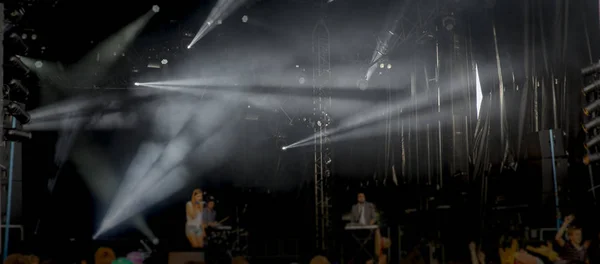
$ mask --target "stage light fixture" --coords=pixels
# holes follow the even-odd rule
[[[4,140],[7,141],[23,142],[24,141],[29,140],[33,137],[32,136],[31,132],[30,132],[19,130],[12,128],[4,128]]]
[[[382,69],[385,68],[385,64],[383,63],[382,63],[378,66]]]
[[[597,100],[588,105],[583,108],[583,111],[586,116],[589,116],[591,112],[595,111],[599,106],[600,108],[600,100]]]
[[[283,151],[287,150],[287,146],[286,148],[285,146],[281,148]]]
[[[24,106],[21,106],[14,102],[9,102],[6,107],[8,113],[16,119],[22,124],[26,124],[30,122],[31,119],[29,114],[24,110]]]
[[[387,67],[387,69],[391,69],[392,68],[392,64],[388,64]]]
[[[31,37],[32,40],[36,40],[37,39],[37,35],[35,34],[34,33]]]
[[[306,82],[306,81],[305,77],[300,77],[299,80],[300,85],[301,84],[305,84]]]
[[[9,83],[9,88],[12,90],[18,91],[22,93],[26,96],[30,95],[29,94],[29,90],[22,84],[20,80],[14,79],[12,79]]]
[[[594,82],[593,83],[588,85],[584,87],[582,91],[584,95],[592,91],[598,89],[596,88],[600,87],[600,80]]]
[[[166,59],[162,59],[161,62],[161,64],[165,65],[168,64],[168,60]]]
[[[136,82],[133,84],[136,86],[140,86],[140,83]]]
[[[158,5],[154,5],[152,8],[152,10],[154,13],[158,13],[160,11],[160,7]]]
[[[456,22],[454,17],[452,16],[445,16],[442,21],[444,28],[446,28],[446,30],[451,31],[455,28],[455,24]]]
[[[582,127],[585,133],[588,133],[589,130],[599,125],[600,125],[600,117],[597,117],[593,119],[586,123],[582,124]]]
[[[29,68],[16,56],[12,56],[10,59],[10,61],[14,63],[16,65],[23,69],[26,73],[27,75],[30,71]]]
[[[242,22],[245,23],[249,22],[248,21],[248,16],[246,15],[245,14],[242,18]]]
[[[596,153],[594,154],[590,154],[586,155],[583,159],[583,163],[586,165],[588,165],[599,160],[600,160],[600,153]]]
[[[359,89],[363,91],[367,89],[368,87],[368,81],[365,79],[360,79],[362,80],[357,81],[357,85]]]
[[[12,33],[10,36],[11,39],[13,39],[13,41],[17,43],[21,46],[20,49],[23,52],[27,52],[29,48],[25,43],[21,37],[17,34],[16,33]]]
[[[34,65],[35,65],[36,68],[42,68],[43,66],[43,62],[41,61],[36,61]]]
[[[21,36],[21,39],[26,40],[28,37],[29,36],[25,33],[24,32]]]
[[[581,72],[582,75],[588,75],[597,72],[599,69],[600,71],[600,63],[596,63],[596,64],[591,65],[582,69]]]
[[[594,146],[600,143],[600,135],[595,136],[597,137],[592,138],[585,143],[584,144],[584,148],[589,149],[589,148]]]

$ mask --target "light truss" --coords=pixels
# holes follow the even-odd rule
[[[426,38],[431,38],[434,36],[435,24],[436,19],[446,10],[450,1],[430,0],[406,0],[405,4],[398,19],[398,24],[395,30],[397,37],[396,41],[392,45],[396,47],[412,40],[418,43],[424,42]]]
[[[329,213],[330,206],[331,172],[331,146],[329,136],[327,130],[331,122],[328,112],[331,106],[330,84],[331,78],[330,51],[330,46],[329,31],[324,21],[320,20],[316,25],[313,31],[313,56],[314,61],[313,70],[313,83],[314,131],[317,136],[314,140],[314,183],[315,207],[316,247],[323,250],[327,250],[331,231],[331,221]]]

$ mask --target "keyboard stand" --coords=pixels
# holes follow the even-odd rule
[[[346,226],[346,231],[350,231],[351,235],[359,247],[355,254],[351,257],[350,261],[353,262],[362,254],[366,254],[365,256],[369,258],[368,260],[372,260],[375,259],[373,252],[374,246],[371,250],[367,249],[370,242],[374,241],[374,237],[377,227],[367,226],[360,228]]]

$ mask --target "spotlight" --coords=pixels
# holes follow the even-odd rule
[[[588,105],[583,108],[583,111],[586,116],[589,116],[591,112],[595,111],[599,106],[600,108],[600,100],[597,100],[592,103]]]
[[[387,67],[387,69],[391,69],[392,68],[392,64],[388,64]]]
[[[599,125],[600,125],[600,117],[596,117],[596,118],[584,124],[582,124],[582,127],[585,133],[587,134],[589,130]]]
[[[29,94],[29,91],[20,81],[16,79],[12,79],[9,84],[9,88],[10,86],[11,90],[15,90],[19,91],[25,95],[26,96],[30,95]]]
[[[11,141],[20,142],[24,141],[29,140],[33,137],[32,136],[31,132],[28,132],[15,129],[11,128],[5,128],[4,131],[4,140],[7,141]]]
[[[11,40],[12,38],[14,42],[19,44],[20,48],[19,47],[19,51],[25,53],[27,52],[29,48],[25,43],[21,37],[17,34],[16,33],[12,33],[10,36]]]
[[[590,92],[596,90],[599,86],[600,88],[600,80],[596,81],[595,82],[584,87],[582,91],[584,95]]]
[[[300,77],[299,80],[300,85],[301,84],[305,84],[306,80],[305,77]]]
[[[41,61],[36,61],[35,63],[35,67],[38,68],[42,68],[43,66],[43,62]]]
[[[168,60],[166,59],[162,59],[161,62],[161,64],[166,65],[168,62]]]
[[[159,243],[159,239],[158,238],[154,238],[153,240],[152,238],[152,242],[154,245],[158,245]]]
[[[600,71],[600,63],[596,63],[596,64],[591,65],[582,69],[581,72],[582,75],[588,75],[594,73],[596,73],[599,69]]]
[[[584,147],[587,149],[598,144],[599,142],[600,144],[600,135],[597,136],[593,138],[592,138],[585,143],[584,142]]]
[[[383,63],[382,63],[379,65],[381,69],[385,68],[385,64]]]
[[[152,8],[152,10],[154,13],[158,13],[160,11],[160,7],[158,5],[154,5]]]
[[[287,147],[285,146],[281,148],[283,151],[287,150]]]
[[[35,34],[34,33],[31,37],[32,40],[36,40],[37,39],[37,35]]]
[[[188,44],[187,49],[191,49],[191,47],[193,46],[189,45]]]
[[[24,32],[21,36],[21,39],[26,40],[28,37],[29,36],[25,33]]]
[[[11,102],[7,104],[6,108],[8,113],[14,117],[22,124],[26,124],[30,122],[30,115],[24,110],[22,106],[19,106],[17,103]]]
[[[445,16],[442,21],[444,28],[446,28],[446,30],[451,31],[455,28],[455,24],[456,22],[453,16]]]
[[[363,91],[367,89],[368,87],[368,81],[365,79],[360,79],[362,80],[357,81],[357,85],[359,89]]]
[[[246,15],[245,14],[242,18],[242,22],[245,23],[249,22],[248,21],[248,16]]]
[[[140,83],[136,82],[133,84],[136,86],[140,86]]]
[[[12,56],[10,59],[11,63],[12,62],[23,69],[26,73],[27,75],[30,71],[29,68],[16,56]]]
[[[594,154],[590,154],[586,155],[583,159],[583,163],[586,165],[590,165],[589,164],[597,161],[600,160],[600,153],[596,153]]]

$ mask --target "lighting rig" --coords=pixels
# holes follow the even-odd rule
[[[0,131],[2,138],[0,145],[0,165],[2,172],[0,193],[2,193],[0,201],[6,211],[2,212],[2,222],[5,234],[2,244],[4,254],[2,258],[6,259],[7,255],[9,239],[9,227],[19,227],[22,209],[21,168],[21,145],[14,143],[31,139],[31,133],[22,130],[21,125],[30,122],[30,117],[25,108],[25,103],[29,94],[27,87],[31,79],[30,70],[16,53],[26,54],[29,50],[24,39],[32,37],[20,31],[19,24],[26,10],[20,7],[7,7],[6,13],[4,4],[0,3],[0,28],[5,29],[0,36],[0,62],[2,66],[0,70],[0,79],[2,90],[0,97],[0,116],[2,120]],[[12,45],[6,50],[11,52],[4,52],[7,44]],[[14,204],[11,199],[15,199]]]
[[[3,124],[2,129],[3,141],[15,141],[20,142],[31,139],[31,133],[21,130],[21,125],[29,123],[30,117],[26,110],[25,105],[29,95],[28,85],[35,80],[26,64],[22,61],[20,56],[15,54],[6,53],[4,58],[8,58],[8,61],[4,60],[4,64],[2,68],[4,79],[3,77],[2,102],[2,116]],[[8,34],[15,35],[12,33],[6,31],[4,35]],[[24,51],[27,51],[26,45]]]
[[[600,63],[598,63],[582,69],[582,75],[585,87],[581,90],[585,99],[586,105],[583,109],[584,121],[582,128],[586,135],[586,139],[584,146],[587,152],[583,159],[583,163],[588,166],[589,173],[592,186],[594,186],[593,170],[598,166],[594,166],[600,159],[600,148],[599,150],[600,142],[600,116],[598,110],[600,110]]]

